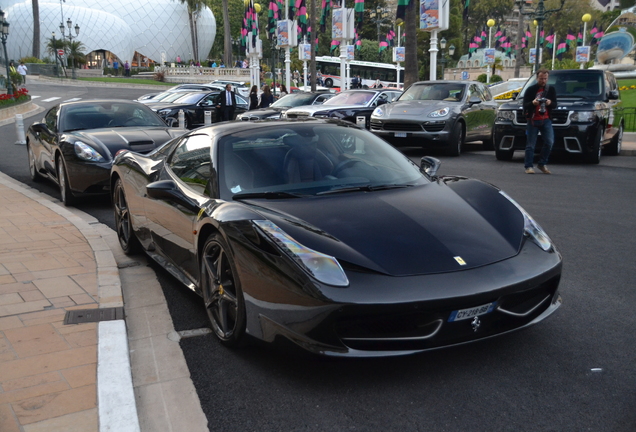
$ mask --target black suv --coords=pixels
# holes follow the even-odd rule
[[[554,86],[557,94],[558,108],[552,110],[551,118],[555,137],[553,152],[582,156],[586,162],[598,164],[602,154],[615,155],[620,153],[624,127],[619,90],[614,75],[608,71],[588,69],[589,70],[554,70],[549,73],[548,86]],[[527,82],[519,95],[513,101],[500,105],[495,124],[494,135],[496,156],[498,160],[511,160],[515,150],[525,151],[527,118],[523,114],[523,95],[527,88],[536,83],[536,76],[532,76]],[[539,135],[535,151],[539,153],[543,144]]]

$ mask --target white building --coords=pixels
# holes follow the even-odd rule
[[[86,48],[85,53],[103,53],[108,50],[122,62],[132,60],[135,52],[155,62],[167,61],[174,62],[178,55],[183,61],[195,58],[202,59],[206,58],[214,42],[216,31],[216,20],[210,9],[204,8],[195,19],[198,35],[198,55],[193,54],[190,28],[187,7],[177,0],[137,0],[133,1],[119,0],[100,1],[94,0],[70,0],[66,4],[61,1],[39,0],[40,26],[40,57],[50,57],[46,47],[54,31],[56,38],[60,38],[60,23],[63,22],[65,27],[68,19],[80,26],[80,32],[77,38]],[[2,5],[6,19],[10,24],[10,33],[7,42],[8,57],[15,60],[32,55],[33,27],[32,0],[5,0]],[[104,60],[99,55],[90,58]],[[68,36],[68,27],[65,32]]]

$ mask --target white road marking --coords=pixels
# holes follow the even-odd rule
[[[60,99],[60,97],[53,97],[46,99],[42,100],[42,102],[50,102],[54,101],[58,99]]]
[[[32,94],[31,99],[36,99],[42,97],[38,95],[33,95]]]

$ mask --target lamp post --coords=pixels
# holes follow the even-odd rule
[[[520,4],[520,13],[523,15],[527,15],[532,17],[537,23],[537,40],[538,42],[538,37],[543,29],[543,23],[548,17],[552,13],[560,11],[564,7],[565,0],[561,0],[559,8],[545,9],[544,0],[539,0],[537,4],[534,8],[527,12],[523,10],[523,3]],[[539,68],[539,47],[537,42],[537,47],[536,51],[534,71],[535,73]]]
[[[71,58],[72,75],[72,79],[76,79],[76,75],[74,67],[74,57],[72,47],[72,42],[73,38],[72,31],[72,22],[70,18],[68,18],[66,23],[68,28],[68,34],[69,44],[69,55]],[[65,31],[64,24],[60,22],[60,28],[59,26],[63,38],[65,35]],[[77,23],[74,28],[76,34],[75,39],[79,35],[80,27]]]
[[[0,34],[3,46],[4,52],[5,61],[6,69],[6,79],[7,83],[6,86],[8,95],[13,95],[13,88],[11,82],[10,72],[9,67],[9,63],[6,46],[6,41],[8,37],[9,33],[9,23],[5,20],[5,16],[4,12],[0,9],[1,30],[1,34]]]
[[[375,23],[377,27],[378,47],[380,44],[380,38],[381,26],[388,21],[389,12],[387,9],[377,6],[376,9],[371,11],[370,14],[371,21]],[[381,57],[381,53],[379,50],[378,55],[378,60],[379,62]]]
[[[496,23],[494,19],[489,19],[486,24],[489,28],[488,44],[488,48],[490,51],[491,45],[491,40],[492,28]],[[490,79],[492,74],[492,70],[493,66],[489,63],[488,62],[487,77],[487,83],[490,83]]]
[[[444,73],[445,67],[448,61],[447,57],[445,54],[444,50],[446,47],[447,41],[444,37],[440,41],[440,48],[442,49],[440,62],[442,66],[442,72],[441,74],[444,81],[445,77]],[[455,46],[451,45],[448,50],[448,54],[451,58],[454,54],[455,50]]]
[[[585,41],[587,29],[587,23],[591,20],[592,16],[588,13],[587,13],[582,16],[582,20],[584,24],[583,32],[582,37],[582,45],[580,46],[584,47],[585,45]],[[584,69],[585,62],[581,62],[580,67],[580,69]]]

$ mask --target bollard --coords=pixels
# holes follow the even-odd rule
[[[204,124],[207,125],[211,125],[212,123],[212,112],[210,111],[205,111],[204,114]]]
[[[26,135],[25,135],[23,118],[22,114],[16,114],[15,116],[15,120],[17,139],[18,139],[15,144],[20,145],[26,145]]]
[[[178,116],[179,124],[179,128],[183,129],[184,127],[185,129],[185,115],[183,110],[179,110]]]

